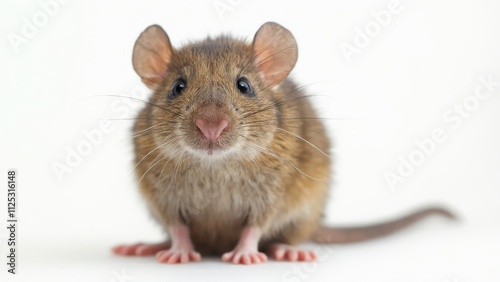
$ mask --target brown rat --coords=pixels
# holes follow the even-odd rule
[[[134,47],[133,58],[134,69],[154,93],[138,117],[133,130],[134,136],[136,171],[141,191],[152,214],[170,236],[170,241],[158,244],[142,244],[116,246],[113,250],[118,255],[155,255],[160,262],[176,263],[200,260],[200,254],[221,254],[224,261],[247,264],[259,263],[267,260],[266,254],[277,260],[308,261],[316,259],[314,252],[302,250],[293,246],[310,239],[323,243],[344,243],[370,239],[393,232],[430,214],[439,214],[452,217],[446,210],[435,208],[426,209],[394,221],[371,226],[354,228],[327,228],[319,225],[330,182],[331,159],[328,155],[330,146],[324,127],[303,91],[287,78],[297,59],[297,47],[293,35],[286,29],[276,23],[268,22],[258,30],[251,44],[226,36],[210,38],[174,50],[167,35],[159,25],[150,26],[140,35]]]

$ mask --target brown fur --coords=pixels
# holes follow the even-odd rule
[[[258,94],[255,98],[243,97],[233,86],[234,78],[252,58],[250,46],[242,42],[222,37],[186,47],[175,52],[165,81],[155,92],[150,102],[169,110],[149,105],[140,114],[133,131],[140,136],[135,138],[137,170],[142,192],[157,219],[165,226],[181,222],[187,223],[190,228],[193,242],[198,251],[222,253],[234,248],[244,224],[256,224],[263,228],[263,241],[278,240],[290,243],[296,243],[307,240],[319,222],[329,181],[330,159],[316,149],[289,133],[276,128],[281,128],[306,139],[327,154],[329,143],[324,130],[309,102],[291,81],[272,91],[260,82],[254,85]],[[262,152],[243,146],[238,152],[224,159],[211,161],[202,159],[185,151],[183,142],[202,142],[192,120],[195,113],[210,99],[222,102],[219,108],[231,118],[231,128],[220,142],[229,144],[251,142],[272,150]],[[179,75],[186,76],[190,87],[200,91],[196,93],[185,93],[175,101],[167,101],[165,96],[173,80]],[[244,74],[251,81],[260,81],[252,66],[246,68],[250,70]],[[164,148],[155,150],[162,142],[168,142]],[[257,111],[261,112],[242,118],[246,115]],[[248,141],[240,140],[242,134]]]
[[[223,36],[190,44],[178,49],[167,50],[172,53],[165,62],[166,71],[161,79],[142,79],[155,90],[150,100],[140,113],[134,128],[134,137],[136,170],[141,192],[147,202],[152,214],[164,228],[183,222],[189,226],[195,249],[203,253],[221,253],[229,251],[236,245],[243,226],[259,226],[262,230],[261,247],[270,242],[280,242],[295,244],[308,240],[318,228],[330,181],[331,160],[328,156],[330,145],[324,127],[304,93],[289,78],[281,83],[275,83],[285,74],[266,76],[259,72],[260,61],[256,61],[255,46],[233,38]],[[226,115],[231,122],[216,142],[211,143],[205,140],[193,121],[201,111],[210,111],[211,115]],[[239,93],[236,87],[236,79],[242,76],[246,77],[255,90],[255,97],[248,97]],[[187,81],[187,89],[177,98],[168,100],[167,96],[179,76]],[[209,156],[206,148],[214,148],[214,154]],[[220,154],[220,148],[227,149],[226,153]],[[155,70],[162,67],[155,63]]]

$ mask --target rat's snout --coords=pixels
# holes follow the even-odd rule
[[[220,109],[213,105],[209,105],[204,107],[198,114],[195,118],[195,123],[198,128],[203,134],[207,140],[212,142],[216,140],[224,130],[228,127],[229,123],[229,119]]]
[[[227,118],[224,118],[214,122],[210,120],[206,119],[202,117],[198,117],[197,119],[196,117],[196,124],[203,134],[208,141],[214,141],[219,137],[222,132],[228,125],[229,124]]]

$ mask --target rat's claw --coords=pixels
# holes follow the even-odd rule
[[[168,263],[170,264],[183,263],[201,261],[201,255],[197,252],[193,250],[177,248],[171,248],[171,249],[163,251],[158,252],[156,255],[156,259],[161,263]]]
[[[245,265],[262,263],[267,261],[267,256],[263,253],[254,250],[236,249],[232,251],[224,254],[223,253],[222,260],[226,262],[230,262],[236,264],[245,264]]]
[[[289,245],[283,244],[272,244],[268,247],[267,251],[270,256],[276,260],[281,261],[307,261],[305,262],[315,261],[317,257],[314,251],[303,250]]]

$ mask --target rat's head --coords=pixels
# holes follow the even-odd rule
[[[179,49],[172,48],[168,36],[160,26],[154,25],[147,28],[139,37],[134,47],[133,60],[134,68],[147,86],[155,91],[150,101],[151,111],[149,118],[151,122],[151,131],[157,143],[161,144],[163,153],[173,155],[188,152],[190,155],[209,160],[231,157],[248,158],[267,147],[272,140],[278,123],[277,118],[279,114],[274,104],[277,98],[286,94],[279,86],[286,78],[296,63],[297,51],[295,39],[289,31],[278,24],[269,22],[261,26],[251,44],[225,36],[190,44]]]

